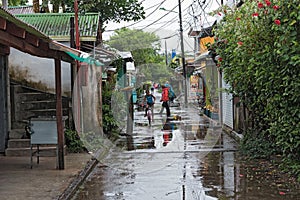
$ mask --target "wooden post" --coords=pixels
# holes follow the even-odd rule
[[[70,17],[70,47],[72,48],[76,48],[75,41],[75,21],[74,17]],[[74,87],[73,89],[75,82],[75,78],[77,74],[77,64],[72,64],[74,63],[70,64],[71,82],[71,95],[74,94]],[[69,102],[69,117],[68,121],[69,123],[69,127],[71,130],[75,130],[75,124],[73,115],[72,110],[73,112],[72,101],[72,97]]]
[[[57,124],[58,144],[58,169],[60,170],[64,169],[64,134],[63,130],[62,107],[62,102],[61,75],[61,61],[57,59],[55,59],[55,75],[56,99],[56,116]]]

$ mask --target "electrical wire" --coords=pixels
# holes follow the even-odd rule
[[[143,29],[145,29],[154,24],[158,21],[162,19],[172,12],[174,11],[174,9],[178,7],[178,4],[170,10],[164,15],[158,19],[151,23],[145,26]],[[183,0],[180,2],[184,2],[184,0]]]
[[[154,33],[160,30],[164,27],[165,27],[169,24],[173,23],[175,19],[176,21],[178,17],[179,16],[175,16],[175,17],[168,21],[168,23],[163,24],[163,25],[151,32],[152,33]],[[187,8],[182,11],[184,12],[189,8]],[[185,0],[181,1],[183,2]],[[174,7],[173,9],[175,9]]]
[[[164,2],[166,2],[166,0],[164,0],[160,3],[159,3],[157,7],[150,13],[144,18],[146,18],[150,16],[157,11]],[[136,22],[125,27],[129,27],[134,25],[143,21],[144,20],[140,20]]]
[[[158,10],[161,5],[165,2],[167,1],[165,0],[163,0],[163,1],[159,3],[149,7],[144,10],[148,10],[156,6],[157,6],[154,11],[153,11],[144,18],[146,18],[150,16],[156,11]],[[122,28],[127,28],[137,24],[144,21],[144,19],[140,19],[142,20],[139,20],[133,23],[123,27]],[[118,29],[106,30],[106,32],[110,32],[115,31],[120,29],[120,28],[116,28]],[[145,1],[146,0],[143,0],[141,3]]]

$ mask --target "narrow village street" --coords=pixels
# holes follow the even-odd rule
[[[171,117],[167,120],[165,112],[161,115],[158,113],[161,108],[158,95],[155,107],[154,124],[149,128],[143,111],[134,111],[134,128],[133,135],[121,138],[118,142],[116,150],[111,153],[108,158],[96,167],[74,199],[79,200],[87,199],[92,200],[96,199],[111,200],[121,199],[128,200],[148,199],[179,200],[190,200],[195,199],[199,200],[232,199],[297,199],[300,194],[298,190],[282,183],[280,187],[276,184],[272,184],[272,180],[261,182],[255,179],[255,174],[259,173],[254,166],[247,172],[240,161],[237,152],[237,143],[223,131],[218,123],[204,116],[200,116],[198,110],[192,106],[187,108],[177,107],[171,107]],[[125,145],[132,150],[123,150],[117,148]]]
[[[264,0],[255,1],[233,0],[88,0],[82,1],[60,0],[0,0],[0,200],[220,200],[300,200],[300,46],[300,5],[298,1]]]

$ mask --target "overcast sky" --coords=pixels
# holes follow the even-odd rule
[[[107,24],[106,31],[103,36],[104,40],[109,39],[109,36],[113,34],[113,30],[118,28],[125,27],[137,29],[141,29],[145,31],[152,32],[156,34],[161,38],[166,38],[171,37],[168,39],[162,39],[162,47],[164,47],[166,41],[168,50],[175,49],[180,52],[179,18],[179,13],[178,0],[139,0],[142,2],[144,9],[146,13],[146,19],[135,22],[131,22],[111,23]],[[198,29],[202,26],[206,27],[212,25],[215,19],[215,18],[209,16],[208,13],[218,8],[220,4],[221,0],[181,0],[182,21],[183,21],[182,25],[183,29],[184,41],[185,50],[191,51],[193,47],[194,38],[188,38],[188,32],[191,28]],[[164,8],[167,10],[172,10],[172,12],[165,11],[158,8]],[[224,0],[224,4],[228,1]]]

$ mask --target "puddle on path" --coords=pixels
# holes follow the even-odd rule
[[[127,166],[126,170],[117,170],[110,168],[98,168],[89,181],[86,182],[82,191],[76,196],[76,200],[94,199],[113,200],[121,199],[128,200],[141,199],[146,200],[155,199],[190,200],[194,199],[199,200],[203,200],[207,198],[223,200],[278,200],[283,199],[294,200],[298,200],[300,195],[300,190],[299,185],[294,185],[289,182],[281,182],[276,175],[272,175],[271,171],[264,171],[267,169],[258,168],[261,163],[254,162],[252,163],[246,163],[239,161],[239,155],[235,152],[211,152],[204,157],[200,154],[191,154],[187,153],[184,159],[177,162],[182,164],[182,172],[184,172],[184,176],[180,176],[179,179],[174,179],[173,174],[177,171],[172,172],[172,164],[160,170],[161,172],[146,174],[139,174],[133,167],[136,163],[132,155],[123,158],[123,167]],[[148,160],[147,156],[139,155],[139,160]],[[162,188],[163,184],[170,183]]]
[[[282,199],[295,200],[300,200],[300,185],[286,179],[280,178],[273,167],[266,162],[259,161],[249,162],[241,161],[239,154],[235,150],[237,146],[233,139],[226,134],[222,132],[221,127],[211,125],[207,119],[197,120],[185,118],[184,113],[179,113],[182,117],[181,120],[167,120],[163,121],[163,117],[156,116],[156,123],[151,127],[136,127],[133,135],[121,138],[117,144],[121,146],[127,146],[127,152],[113,156],[113,163],[107,167],[99,166],[96,168],[73,200],[83,200],[87,199],[92,200],[117,200],[121,199],[128,200],[147,199],[180,200],[204,200],[208,199],[231,200],[278,200]],[[182,143],[179,144],[185,147],[175,151],[162,151],[171,147],[181,134]],[[204,151],[207,147],[208,151]]]

